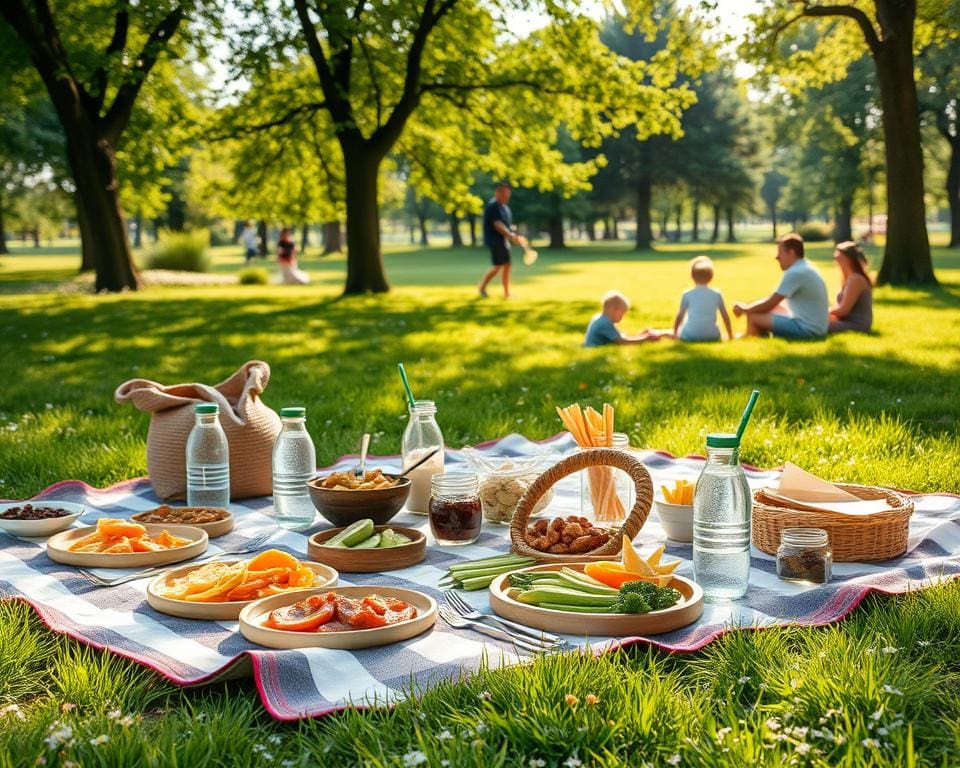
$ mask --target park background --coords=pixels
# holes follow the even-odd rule
[[[0,497],[26,498],[67,477],[102,486],[145,473],[146,416],[112,402],[114,387],[128,378],[216,383],[251,358],[270,362],[269,406],[303,403],[322,465],[354,449],[361,431],[373,432],[372,453],[397,453],[406,412],[394,365],[404,360],[418,394],[435,398],[447,443],[455,447],[515,432],[542,439],[560,430],[555,405],[612,403],[633,445],[701,454],[706,431],[731,428],[750,389],[764,391],[742,454],[748,463],[770,468],[790,459],[830,479],[958,494],[960,371],[960,137],[960,11],[956,2],[861,2],[829,7],[835,15],[800,17],[820,4],[791,2],[731,3],[538,4],[435,2],[288,4],[11,0],[0,12],[0,74],[6,107],[0,118],[0,346],[8,378],[0,392]],[[240,683],[194,691],[173,690],[152,674],[49,633],[22,604],[0,603],[0,765],[54,764],[107,765],[419,765],[646,765],[950,765],[960,747],[960,589],[946,585],[901,598],[873,598],[836,628],[736,633],[684,658],[640,650],[593,659],[556,658],[438,688],[390,711],[352,713],[292,726],[270,722],[250,687]],[[660,342],[637,348],[582,350],[583,330],[605,291],[618,287],[634,300],[625,328],[670,327],[693,255],[709,253],[728,304],[766,294],[777,282],[773,237],[800,230],[832,293],[839,287],[831,243],[861,237],[877,277],[875,332],[801,344],[752,340],[712,346]],[[496,179],[514,183],[513,216],[541,253],[536,265],[514,267],[515,299],[478,301],[475,285],[488,263],[476,221]],[[293,227],[310,286],[275,286],[274,247],[279,226]],[[415,98],[404,102],[413,40],[440,9],[424,45]],[[247,267],[235,236],[248,219],[260,228],[263,259]],[[595,708],[569,706],[565,695],[601,697]],[[349,84],[325,90],[320,63]]]

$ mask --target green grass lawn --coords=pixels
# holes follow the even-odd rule
[[[391,295],[340,299],[343,259],[303,259],[315,282],[308,287],[252,286],[159,289],[115,297],[30,291],[32,287],[71,277],[77,255],[23,250],[0,258],[0,350],[7,375],[0,397],[0,497],[25,497],[64,477],[102,485],[145,473],[146,416],[112,402],[114,388],[127,378],[216,382],[248,359],[266,359],[274,371],[264,398],[273,408],[303,403],[321,464],[355,449],[361,431],[374,432],[373,453],[397,453],[406,413],[394,366],[404,360],[417,396],[435,398],[448,445],[457,446],[517,431],[538,439],[560,431],[555,405],[613,403],[632,444],[681,454],[702,452],[705,432],[733,427],[750,388],[764,391],[743,450],[743,461],[765,467],[793,460],[831,479],[960,492],[960,344],[960,253],[935,250],[940,287],[931,290],[877,289],[875,334],[838,336],[817,344],[751,340],[704,347],[667,342],[612,349],[582,350],[582,333],[604,290],[617,287],[633,299],[626,330],[670,326],[691,256],[706,251],[716,260],[716,282],[729,303],[767,294],[780,276],[767,243],[708,246],[672,245],[639,255],[623,243],[577,247],[561,254],[543,251],[534,268],[515,267],[515,300],[476,300],[474,285],[487,263],[483,251],[396,248],[386,256]],[[0,717],[0,767],[56,758],[42,741],[55,721],[71,725],[76,740],[64,757],[86,765],[323,764],[413,765],[424,752],[428,765],[576,765],[662,765],[677,755],[681,765],[880,765],[952,765],[960,745],[960,587],[946,586],[903,598],[870,600],[849,621],[828,630],[775,630],[732,634],[692,657],[668,657],[641,650],[593,660],[564,657],[443,687],[392,711],[340,716],[284,727],[264,716],[251,685],[218,686],[199,692],[173,691],[146,672],[49,635],[20,605],[3,606],[0,616],[0,701],[21,707]],[[827,246],[810,249],[834,291],[839,281]],[[217,271],[240,270],[239,248],[223,248],[216,253]]]

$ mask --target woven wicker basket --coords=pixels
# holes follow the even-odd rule
[[[870,562],[887,560],[904,554],[907,550],[909,523],[914,507],[912,500],[896,492],[881,487],[836,484],[841,488],[864,500],[884,499],[889,510],[863,516],[846,515],[810,508],[798,502],[789,504],[781,498],[770,498],[762,488],[753,494],[752,539],[754,546],[771,555],[775,555],[780,543],[781,531],[785,528],[821,528],[828,532],[834,562]]]
[[[530,486],[519,502],[511,524],[511,539],[514,553],[537,558],[540,562],[577,562],[605,560],[618,555],[622,547],[622,533],[632,540],[640,530],[647,518],[653,502],[653,489],[651,477],[641,462],[625,451],[607,448],[595,448],[581,451],[562,460],[539,476]],[[530,515],[541,497],[558,481],[564,477],[592,466],[610,466],[624,471],[631,477],[636,489],[636,501],[620,528],[611,530],[611,539],[604,545],[587,553],[570,555],[547,553],[534,549],[527,544],[524,535]]]

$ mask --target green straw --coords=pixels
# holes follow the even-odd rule
[[[741,418],[736,435],[738,443],[740,441],[748,423],[757,400],[760,394],[760,390],[753,390]]]
[[[410,386],[408,380],[403,363],[399,363],[398,366],[399,373],[409,402],[410,408],[413,408],[415,404],[415,400]]]

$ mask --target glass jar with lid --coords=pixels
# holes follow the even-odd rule
[[[470,544],[477,540],[481,532],[482,520],[482,509],[479,490],[479,479],[476,473],[459,471],[442,474],[434,474],[431,483],[431,495],[429,503],[429,520],[431,531],[438,544],[450,546]]]
[[[786,528],[781,531],[781,542],[777,552],[777,574],[781,580],[822,584],[830,581],[833,559],[827,531],[816,528]]]
[[[585,469],[580,474],[581,515],[595,522],[620,522],[628,515],[634,504],[634,485],[629,475],[622,470],[613,467],[598,466]],[[629,437],[625,433],[613,432],[611,448],[630,452]]]
[[[424,514],[428,514],[431,491],[431,476],[444,473],[444,439],[436,420],[437,407],[433,400],[415,400],[409,409],[409,419],[403,435],[401,449],[403,470],[405,470],[435,450],[434,456],[407,474],[411,481],[411,489],[406,505],[408,511]]]

